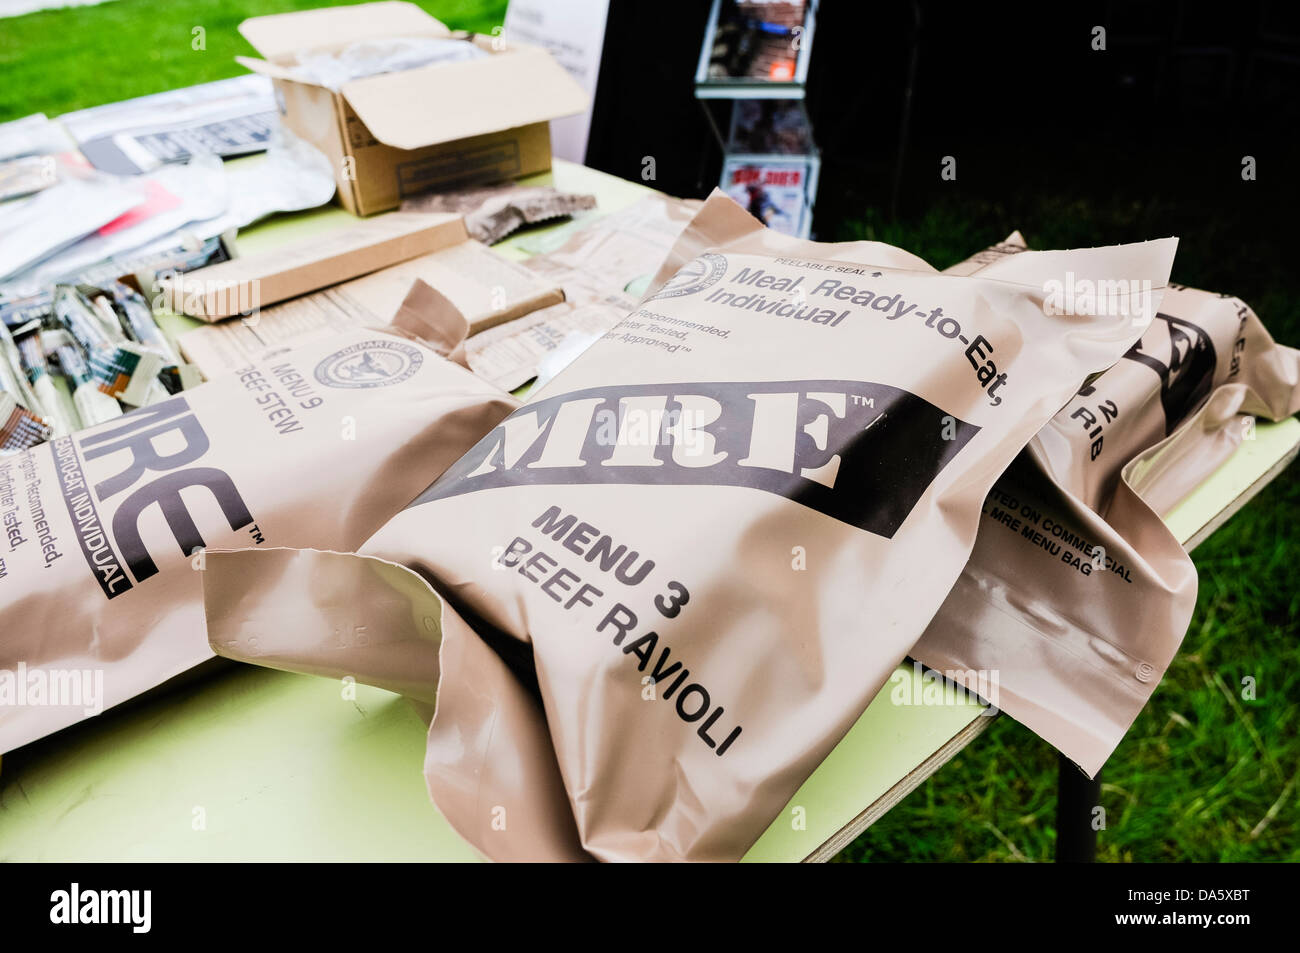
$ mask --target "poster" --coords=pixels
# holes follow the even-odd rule
[[[812,202],[816,187],[817,159],[809,156],[757,155],[726,155],[724,162],[720,187],[726,194],[744,207],[755,217],[774,230],[797,237],[807,237],[811,228]]]

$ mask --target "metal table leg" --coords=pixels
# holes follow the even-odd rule
[[[1058,863],[1073,862],[1091,863],[1095,858],[1097,834],[1094,824],[1094,811],[1100,803],[1100,776],[1091,780],[1066,756],[1058,754],[1058,799],[1056,819],[1057,836],[1055,858]]]

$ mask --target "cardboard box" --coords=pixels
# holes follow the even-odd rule
[[[159,286],[168,309],[210,321],[254,313],[262,308],[467,241],[468,237],[462,218],[453,214],[400,212],[360,221],[340,230],[330,231],[261,253],[234,259],[160,281]]]
[[[544,49],[476,35],[467,40],[492,55],[470,61],[440,64],[362,78],[345,83],[338,92],[293,78],[291,69],[299,52],[339,51],[354,41],[400,37],[450,37],[451,31],[412,3],[382,2],[256,17],[243,21],[239,31],[265,59],[237,58],[245,67],[273,78],[285,125],[323,151],[335,166],[339,199],[345,208],[361,216],[396,208],[403,198],[426,191],[523,176],[548,170],[551,163],[549,120],[585,110],[587,95]]]
[[[545,277],[501,256],[480,243],[466,238],[442,249],[262,310],[249,319],[212,324],[181,334],[178,340],[182,353],[210,379],[229,373],[285,347],[337,334],[340,330],[360,325],[382,326],[390,323],[418,279],[437,290],[465,317],[471,334],[565,301],[562,289]]]
[[[332,289],[337,298],[359,312],[369,312],[390,322],[417,279],[424,281],[451,301],[466,319],[471,335],[565,300],[565,294],[558,284],[495,252],[488,246],[471,239],[347,282]]]

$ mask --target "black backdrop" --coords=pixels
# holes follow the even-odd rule
[[[1072,4],[822,1],[814,41],[808,100],[824,162],[816,219],[816,238],[845,238],[843,224],[866,208],[915,215],[936,198],[956,194],[994,199],[1051,192],[1099,199],[1119,192],[1147,197],[1180,210],[1169,222],[1146,220],[1147,227],[1180,226],[1227,212],[1254,235],[1291,246],[1300,166],[1296,129],[1300,114],[1300,3],[1278,0],[1197,3],[1162,0]],[[703,196],[717,180],[721,159],[693,90],[693,77],[709,9],[708,0],[612,0],[587,163],[626,178],[639,178],[644,155],[656,157],[656,187],[678,195]],[[944,183],[938,173],[944,155],[957,158],[957,182]],[[912,63],[915,67],[908,135],[900,135]],[[1258,180],[1242,183],[1242,158],[1255,156]],[[1094,26],[1106,28],[1106,50],[1092,50]]]

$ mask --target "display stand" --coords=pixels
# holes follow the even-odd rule
[[[820,163],[820,155],[805,106],[806,86],[817,7],[817,0],[714,0],[695,78],[695,91],[724,156],[719,187],[772,229],[801,238],[810,237]]]

